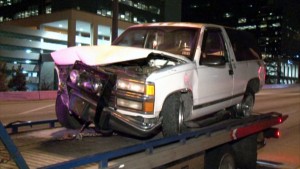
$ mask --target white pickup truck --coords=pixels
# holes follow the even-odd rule
[[[255,95],[265,83],[265,67],[260,55],[255,39],[249,33],[216,25],[189,23],[154,23],[133,26],[129,28],[113,42],[111,46],[88,46],[72,47],[51,53],[52,57],[55,62],[59,80],[59,89],[56,104],[56,112],[59,122],[67,128],[79,128],[94,125],[96,131],[106,134],[110,134],[114,131],[120,132],[140,137],[150,137],[162,131],[165,136],[175,135],[182,132],[191,125],[194,120],[200,121],[214,116],[222,110],[230,109],[231,115],[241,117],[250,115],[254,104]]]

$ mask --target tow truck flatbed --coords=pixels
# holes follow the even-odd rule
[[[11,134],[10,137],[21,154],[4,151],[7,145],[11,146],[11,144],[6,144],[6,140],[3,136],[3,132],[1,132],[1,139],[3,143],[0,148],[1,156],[0,168],[30,168],[73,168],[75,167],[84,168],[161,168],[176,167],[181,168],[185,166],[204,166],[205,161],[204,157],[207,150],[229,143],[238,141],[249,136],[265,131],[275,125],[282,123],[287,117],[275,112],[271,112],[266,114],[256,115],[242,119],[230,119],[198,129],[194,129],[190,131],[177,136],[164,138],[160,134],[151,139],[143,140],[120,135],[114,135],[110,137],[90,137],[96,134],[89,130],[84,131],[84,137],[79,140],[73,138],[79,131],[62,128],[56,128]],[[19,156],[24,159],[25,164],[16,165],[14,161],[9,159],[15,159]]]

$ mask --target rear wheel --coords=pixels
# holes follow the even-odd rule
[[[232,145],[234,151],[236,155],[236,164],[237,168],[246,169],[252,169],[256,168],[257,154],[257,134],[255,134],[241,139],[236,142]]]
[[[253,93],[251,92],[247,92],[244,96],[243,100],[242,101],[242,102],[235,106],[234,110],[236,114],[237,117],[249,117],[252,113],[254,105],[255,97]]]
[[[56,115],[59,122],[62,126],[71,129],[78,129],[82,127],[82,125],[74,116],[70,115],[70,114],[67,107],[63,102],[62,100],[62,96],[60,95],[58,95],[56,99]]]
[[[162,132],[164,136],[170,136],[177,135],[185,131],[186,130],[186,126],[184,124],[184,120],[191,111],[192,105],[192,99],[190,95],[189,94],[185,94],[177,93],[167,98],[164,104],[162,109],[161,116],[163,117],[162,124]]]
[[[231,149],[229,145],[224,145],[207,151],[205,155],[205,164],[204,169],[236,169],[235,160],[234,154],[232,149]]]

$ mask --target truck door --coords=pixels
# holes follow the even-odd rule
[[[203,112],[209,113],[220,110],[224,108],[229,106],[232,98],[233,82],[233,71],[229,62],[229,58],[228,53],[225,42],[221,28],[206,28],[204,32],[203,37],[201,48],[201,54],[197,70],[199,83],[198,84],[198,98],[195,99],[195,104],[194,111],[205,110],[200,114],[203,115]],[[194,114],[199,114],[198,112]]]

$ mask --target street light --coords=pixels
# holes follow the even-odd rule
[[[118,15],[119,11],[118,0],[113,0],[112,8],[113,8],[112,26],[112,30],[111,41],[112,43],[118,36]]]

